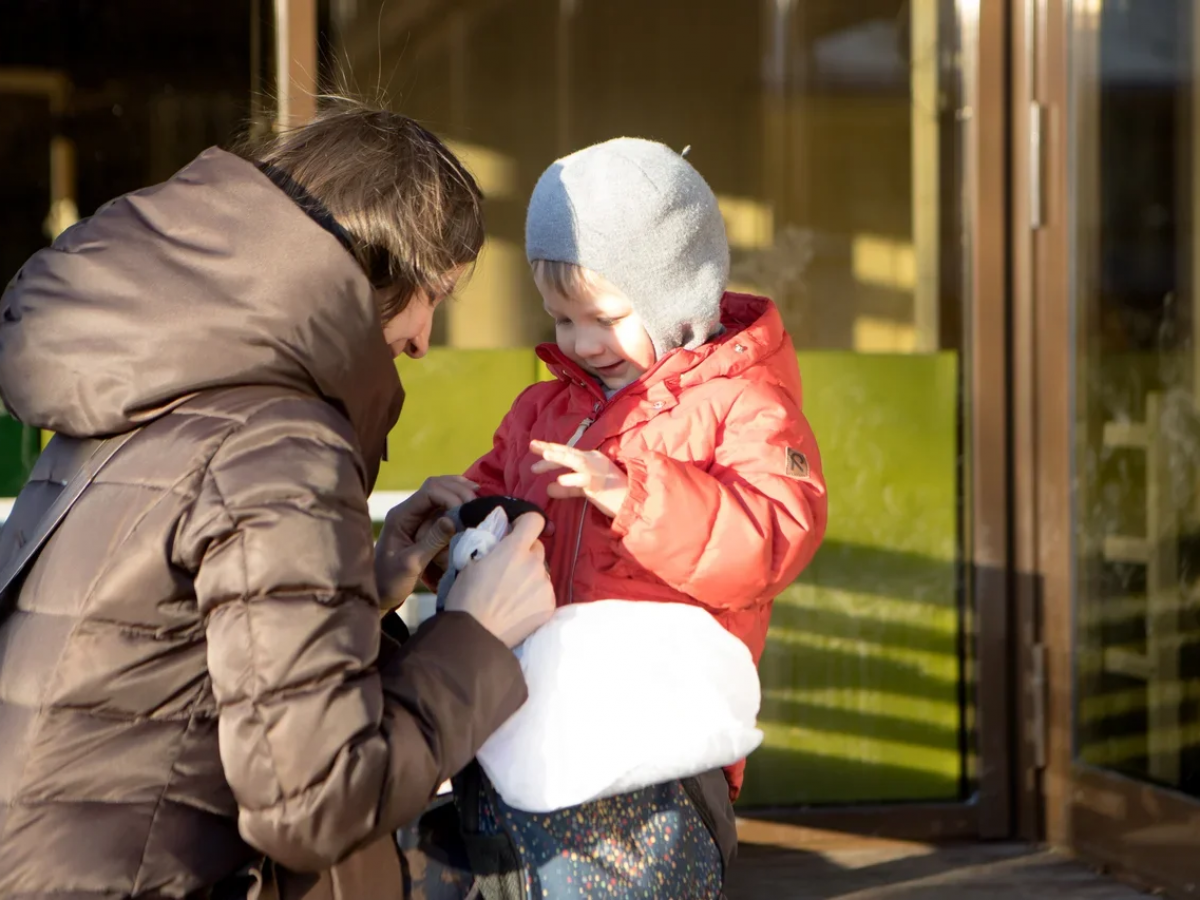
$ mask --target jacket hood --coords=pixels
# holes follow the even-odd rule
[[[0,398],[11,413],[26,424],[78,438],[121,433],[163,415],[199,391],[242,385],[270,385],[312,393],[334,403],[347,415],[359,439],[372,485],[391,429],[399,415],[404,393],[382,332],[368,279],[348,252],[251,163],[213,147],[165,183],[118,198],[61,235],[52,246],[32,256],[0,299]]]
[[[769,298],[727,291],[721,302],[721,321],[725,331],[719,336],[695,349],[678,349],[660,359],[635,382],[622,390],[630,392],[645,392],[661,384],[685,388],[719,377],[735,377],[753,367],[764,366],[782,383],[791,384],[796,365],[794,349],[777,308]],[[538,355],[557,378],[591,389],[600,399],[604,396],[599,384],[552,343],[539,345]]]

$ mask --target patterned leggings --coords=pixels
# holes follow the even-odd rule
[[[524,813],[507,806],[494,792],[481,792],[480,829],[493,832],[503,828],[516,846],[525,872],[528,899],[585,900],[589,898],[621,898],[625,900],[712,900],[720,895],[724,867],[717,846],[681,784],[677,781],[547,814]]]

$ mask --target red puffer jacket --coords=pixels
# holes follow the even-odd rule
[[[669,353],[640,379],[608,399],[595,381],[551,343],[537,349],[557,379],[531,386],[519,396],[495,435],[493,450],[467,470],[482,494],[505,493],[540,504],[556,527],[544,541],[559,605],[613,598],[691,603],[707,608],[725,628],[745,642],[757,663],[764,648],[773,599],[798,576],[816,552],[826,528],[827,502],[817,443],[801,410],[801,383],[794,349],[774,304],[765,298],[729,293],[722,302],[723,335],[699,348]],[[582,429],[576,447],[603,452],[623,467],[630,477],[629,497],[614,521],[583,500],[550,500],[545,489],[557,473],[532,474],[531,439],[567,443]],[[727,771],[733,797],[740,789],[742,765]]]

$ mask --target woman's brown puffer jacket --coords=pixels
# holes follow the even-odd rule
[[[381,636],[367,498],[403,395],[364,275],[343,247],[248,162],[211,149],[166,184],[116,200],[29,260],[0,303],[0,397],[20,421],[76,438],[140,430],[85,493],[42,552],[20,590],[16,610],[0,624],[0,897],[94,898],[201,895],[262,853],[293,871],[318,872],[374,847],[369,876],[341,893],[399,898],[399,866],[385,848],[393,830],[416,816],[434,792],[525,699],[525,687],[514,655],[466,614],[444,615],[401,649]],[[22,541],[70,474],[69,441],[59,453],[45,453],[5,541]]]

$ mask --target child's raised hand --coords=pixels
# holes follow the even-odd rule
[[[530,445],[531,450],[542,459],[531,466],[534,473],[541,473],[563,468],[570,470],[559,475],[556,481],[548,486],[549,497],[556,498],[584,497],[608,516],[615,518],[629,493],[628,477],[623,470],[599,451],[581,451],[565,445],[534,440]]]

